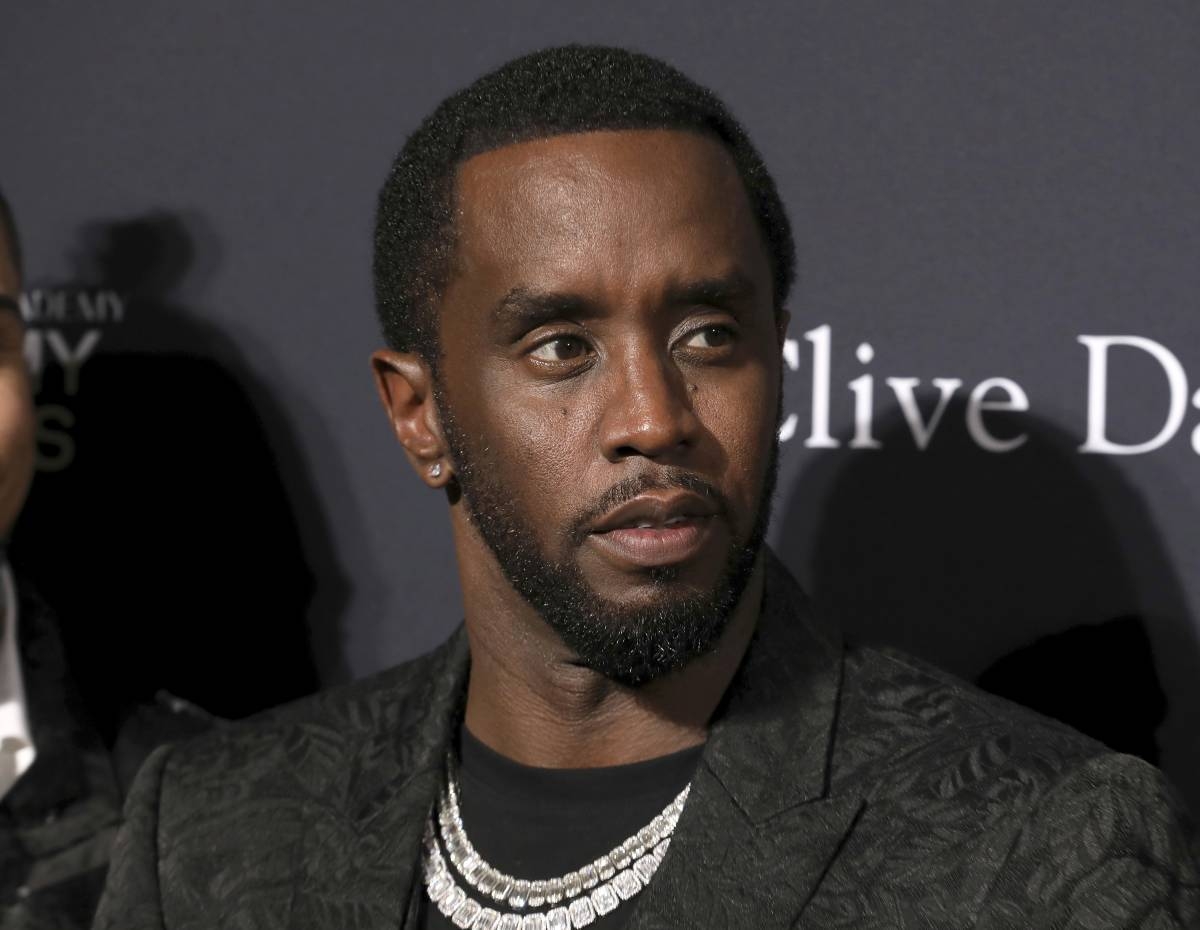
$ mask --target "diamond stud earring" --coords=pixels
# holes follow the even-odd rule
[[[439,462],[435,462],[430,466],[429,471],[430,476],[435,479],[440,478],[442,471],[442,464]]]

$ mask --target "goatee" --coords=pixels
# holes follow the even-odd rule
[[[543,555],[534,529],[500,479],[496,464],[477,452],[439,396],[442,423],[467,513],[494,555],[508,582],[539,614],[586,667],[622,685],[638,687],[681,668],[715,649],[752,575],[767,530],[778,463],[778,441],[772,442],[756,514],[745,539],[735,539],[729,504],[713,485],[686,469],[659,466],[620,482],[570,520],[566,536],[574,549],[583,539],[583,527],[595,516],[649,490],[681,488],[708,497],[717,512],[713,519],[726,519],[732,540],[722,569],[707,590],[679,582],[675,567],[648,570],[646,579],[659,592],[635,605],[621,604],[601,596],[589,584],[574,559],[552,560]]]

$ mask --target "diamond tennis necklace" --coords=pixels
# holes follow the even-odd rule
[[[429,898],[456,927],[478,930],[576,930],[587,926],[638,894],[648,884],[666,852],[690,789],[690,783],[646,827],[585,867],[555,878],[534,880],[518,879],[491,866],[476,851],[464,831],[459,805],[457,777],[452,757],[448,757],[446,781],[434,814],[427,820],[423,841],[423,879]],[[459,885],[457,876],[462,876],[475,896]],[[499,909],[487,905],[489,897]]]

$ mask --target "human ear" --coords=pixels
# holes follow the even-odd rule
[[[371,357],[373,375],[380,398],[396,436],[403,447],[410,463],[421,479],[431,488],[444,487],[452,478],[447,445],[444,439],[433,391],[433,377],[427,363],[416,354],[379,349]]]

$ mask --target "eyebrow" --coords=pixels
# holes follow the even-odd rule
[[[550,321],[564,317],[583,317],[596,315],[599,311],[593,302],[577,294],[544,291],[518,286],[509,291],[496,305],[493,311],[494,318],[507,325],[529,329]]]
[[[566,317],[581,318],[599,316],[602,311],[595,301],[576,293],[544,291],[518,285],[502,297],[493,309],[494,318],[506,325],[531,329],[550,321]],[[675,307],[697,304],[729,309],[732,304],[752,298],[757,290],[752,280],[737,268],[725,275],[691,280],[671,285],[665,291],[663,304]]]
[[[675,306],[693,304],[699,304],[727,308],[732,304],[755,297],[756,289],[753,281],[737,268],[724,275],[684,282],[669,288],[666,295],[666,303]]]

